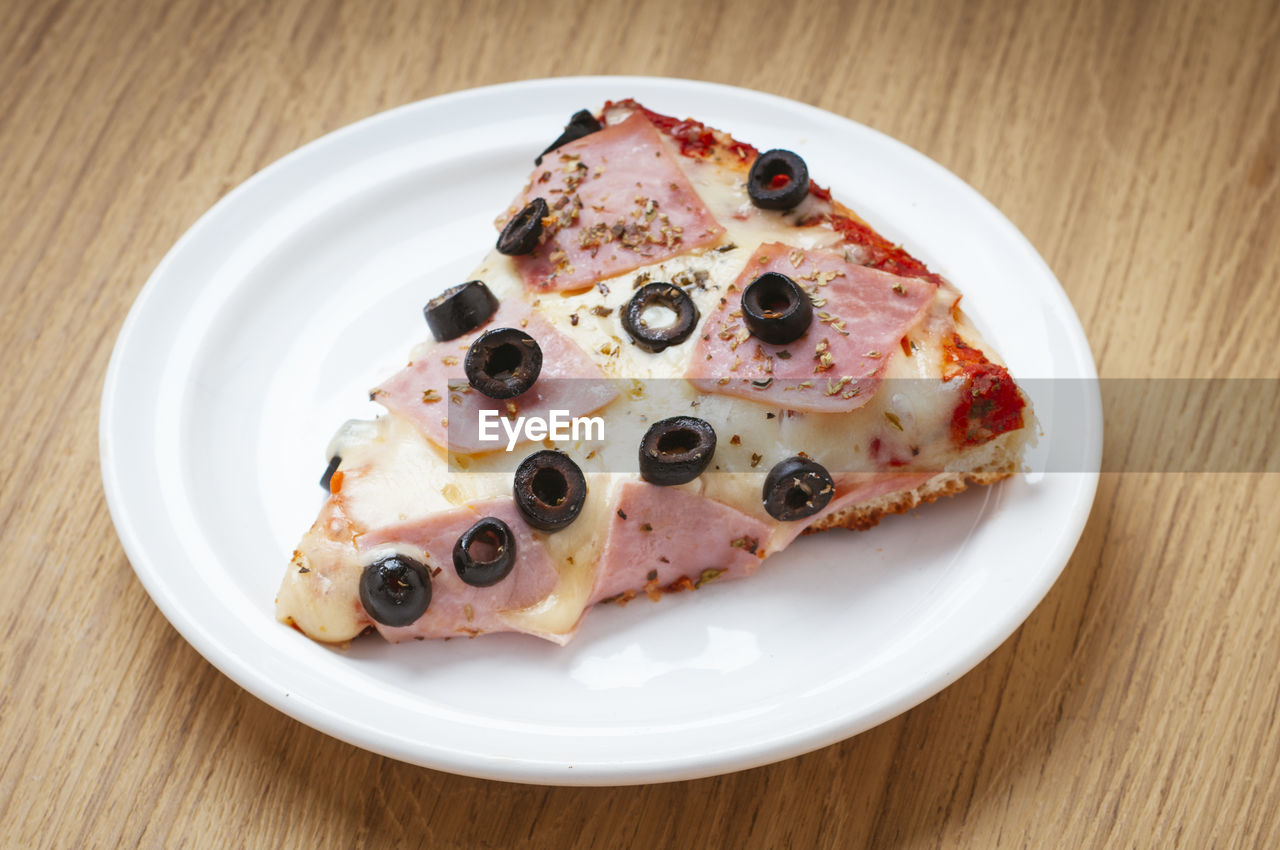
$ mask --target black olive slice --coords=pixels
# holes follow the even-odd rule
[[[539,450],[524,459],[515,472],[513,489],[515,502],[527,524],[542,531],[553,532],[565,528],[577,518],[584,504],[587,491],[585,478],[579,466],[563,452],[552,450]]]
[[[411,557],[395,554],[380,559],[365,567],[359,585],[359,594],[362,605],[371,618],[382,625],[394,627],[408,626],[421,617],[430,604],[432,593],[429,572],[425,566]]]
[[[647,431],[642,439],[639,452],[639,464],[641,477],[650,483],[662,486],[683,484],[696,479],[712,461],[716,446],[716,433],[707,421],[694,417],[678,416],[655,422]]]
[[[774,518],[783,521],[799,520],[816,514],[829,503],[834,493],[834,482],[827,470],[820,464],[812,460],[798,456],[793,456],[777,463],[766,476],[762,496],[765,510]]]
[[[651,282],[641,287],[631,298],[622,314],[622,325],[636,345],[649,352],[659,352],[670,346],[682,344],[694,332],[700,315],[693,301],[683,289],[669,282]],[[645,310],[653,306],[665,308],[674,314],[674,321],[664,326],[650,326],[642,319]]]
[[[433,336],[438,341],[448,341],[464,335],[480,327],[490,319],[499,306],[498,300],[481,280],[472,280],[449,288],[429,301],[423,308],[424,317]]]
[[[795,341],[805,334],[814,318],[811,300],[801,287],[791,278],[778,272],[768,272],[759,276],[746,287],[741,298],[743,320],[751,334],[764,342],[781,345]]]
[[[537,248],[543,229],[542,220],[549,215],[549,207],[543,198],[538,197],[528,203],[522,210],[509,220],[499,235],[496,245],[498,251],[506,255],[519,255],[531,253]]]
[[[753,204],[759,208],[773,210],[790,210],[803,201],[809,190],[809,174],[804,160],[793,152],[781,149],[775,149],[760,154],[750,169],[747,182],[748,195]]]
[[[543,359],[540,346],[529,334],[514,328],[499,328],[487,331],[475,340],[469,348],[464,361],[465,374],[471,386],[490,398],[505,399],[520,395],[532,386],[540,373]]]
[[[328,491],[331,489],[331,480],[334,473],[338,468],[341,462],[341,456],[335,455],[330,460],[319,482],[321,487]]]
[[[479,520],[460,536],[453,549],[453,561],[458,577],[466,584],[477,587],[487,587],[495,584],[507,576],[513,568],[516,555],[516,544],[514,536],[506,523],[495,517],[486,517]]]
[[[535,165],[540,165],[544,156],[554,150],[568,143],[596,132],[603,128],[600,122],[587,110],[583,109],[577,112],[571,117],[562,134],[545,149],[535,160]]]

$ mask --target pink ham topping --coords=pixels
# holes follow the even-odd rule
[[[887,361],[907,331],[922,317],[938,288],[928,280],[901,277],[848,262],[842,251],[829,249],[799,249],[779,243],[761,244],[718,308],[704,321],[687,376],[700,390],[747,398],[799,411],[850,412],[865,404],[873,395]],[[741,317],[741,293],[759,275],[773,271],[789,276],[808,292],[814,304],[814,319],[805,335],[788,345],[771,345],[751,336]]]
[[[625,120],[548,153],[532,174],[528,186],[498,223],[500,227],[534,198],[543,197],[552,212],[544,221],[543,239],[533,253],[514,258],[527,287],[540,292],[581,290],[600,280],[717,242],[724,231],[704,205],[651,123],[639,112]]]
[[[631,480],[619,485],[606,541],[598,566],[591,604],[633,592],[681,589],[683,578],[693,587],[714,579],[742,577],[753,573],[759,564],[772,529],[769,525],[729,506],[689,492]]]
[[[430,605],[421,618],[410,626],[395,628],[374,623],[379,632],[392,643],[418,637],[435,638],[514,630],[502,617],[503,613],[526,608],[544,599],[556,586],[558,574],[544,546],[521,518],[511,497],[476,503],[422,519],[377,528],[357,537],[357,548],[364,552],[386,544],[405,543],[424,548],[430,561],[432,593]],[[486,516],[497,517],[510,527],[516,542],[516,559],[511,574],[491,587],[473,587],[459,580],[451,558],[455,542],[474,523]]]
[[[480,411],[493,410],[505,417],[513,415],[547,417],[552,409],[566,411],[569,417],[585,415],[612,401],[619,392],[579,346],[519,301],[505,301],[486,326],[458,339],[426,347],[416,359],[373,391],[373,397],[389,410],[409,418],[434,443],[449,450],[464,453],[484,452],[507,448],[506,432],[497,428],[498,441],[480,439]],[[521,328],[538,342],[544,356],[540,377],[528,391],[510,400],[495,400],[475,391],[467,384],[463,362],[470,344],[486,330],[504,327]],[[496,433],[491,419],[488,435]]]

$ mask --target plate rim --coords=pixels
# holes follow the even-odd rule
[[[724,747],[711,754],[704,750],[683,759],[666,759],[658,763],[597,764],[575,773],[572,763],[524,759],[517,763],[495,756],[486,759],[439,748],[428,754],[405,752],[302,695],[285,690],[243,659],[230,654],[200,623],[191,621],[176,599],[168,594],[124,500],[122,470],[117,463],[122,439],[113,421],[122,387],[124,361],[150,303],[165,284],[167,270],[230,207],[276,173],[376,124],[395,121],[404,114],[464,99],[508,96],[538,90],[610,86],[620,89],[670,89],[678,93],[711,96],[726,94],[783,105],[853,125],[929,164],[938,175],[955,183],[1006,226],[1052,287],[1046,292],[1055,302],[1082,377],[1097,379],[1093,356],[1078,317],[1058,279],[1020,230],[978,191],[927,155],[867,125],[802,102],[741,87],[679,78],[640,76],[584,76],[523,80],[450,92],[388,109],[322,135],[279,158],[240,183],[206,210],[173,244],[140,289],[118,333],[106,371],[99,414],[99,455],[104,493],[116,532],[137,577],[171,625],[210,663],[250,693],[289,716],[334,737],[388,757],[473,777],[556,785],[618,785],[697,778],[750,768],[819,749],[874,727],[933,696],[972,669],[1017,630],[1057,580],[1075,548],[1089,516],[1096,495],[1101,457],[1102,410],[1095,383],[1089,411],[1095,439],[1083,471],[1053,474],[1074,476],[1077,493],[1054,550],[1043,558],[1057,566],[1040,574],[1042,580],[1024,594],[1025,605],[1005,615],[1011,626],[992,630],[959,654],[947,672],[903,692],[872,714],[832,720],[799,736],[779,736],[765,745]]]

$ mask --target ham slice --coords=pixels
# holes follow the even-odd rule
[[[503,303],[487,325],[463,337],[444,343],[427,343],[416,350],[412,363],[375,389],[371,395],[387,409],[410,419],[433,443],[453,452],[474,453],[505,449],[508,442],[505,430],[498,428],[499,441],[480,440],[480,411],[493,410],[506,417],[515,411],[518,415],[548,417],[551,409],[566,411],[569,417],[585,415],[611,402],[619,392],[581,348],[522,303],[511,299]],[[485,330],[509,326],[522,329],[536,340],[543,352],[543,365],[539,378],[528,391],[510,400],[494,400],[470,388],[462,365],[469,345]],[[489,434],[494,434],[491,420]]]
[[[769,525],[729,506],[683,490],[653,485],[638,480],[620,484],[590,603],[621,597],[626,598],[644,590],[656,595],[659,591],[692,588],[714,579],[743,577],[752,574],[759,564],[772,529]]]
[[[417,520],[380,527],[359,536],[355,544],[362,553],[390,544],[407,544],[421,548],[429,559],[427,566],[432,570],[432,598],[426,613],[409,627],[391,627],[373,624],[388,641],[399,642],[417,637],[432,638],[518,630],[503,617],[504,613],[517,611],[542,601],[556,586],[558,574],[545,546],[521,518],[512,498],[500,498],[470,505]],[[453,565],[452,553],[455,542],[475,521],[488,516],[498,517],[510,527],[516,542],[516,561],[511,573],[505,579],[490,587],[474,587],[461,582]]]
[[[924,279],[901,277],[848,262],[840,249],[798,249],[777,242],[760,245],[717,309],[703,323],[687,376],[701,390],[756,400],[791,410],[818,412],[848,412],[863,406],[874,394],[887,361],[906,332],[920,319],[937,293],[936,285]],[[770,345],[751,336],[741,318],[741,292],[760,275],[771,271],[788,275],[804,288],[814,302],[814,319],[805,335],[788,345]]]
[[[518,269],[530,291],[545,292],[582,290],[601,280],[718,242],[724,230],[707,209],[651,123],[638,111],[622,122],[565,145],[545,155],[525,188],[498,223],[500,227],[534,198],[543,197],[552,213],[544,222],[543,240],[533,253],[515,258]]]

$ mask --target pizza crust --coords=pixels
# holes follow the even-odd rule
[[[1022,471],[1021,455],[1028,442],[1027,435],[1034,433],[1034,423],[1028,423],[1023,429],[1005,434],[978,450],[971,450],[966,459],[969,463],[966,469],[942,472],[912,489],[890,493],[863,503],[852,505],[821,518],[804,529],[801,534],[812,534],[832,529],[864,530],[874,527],[885,516],[905,513],[920,505],[963,492],[972,484],[981,486],[995,483]]]

